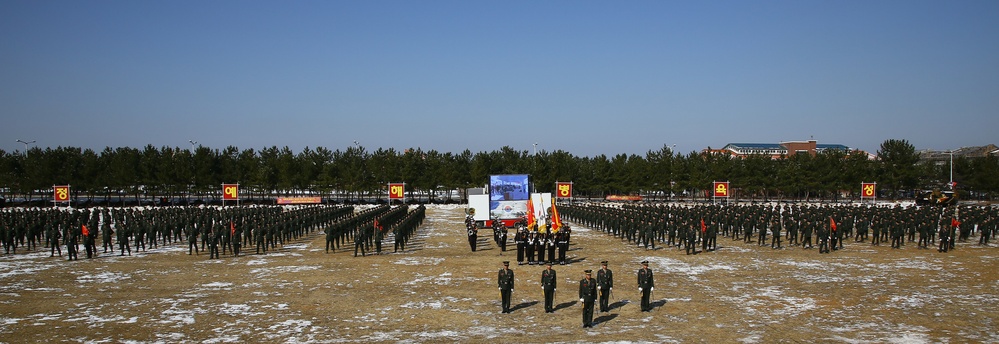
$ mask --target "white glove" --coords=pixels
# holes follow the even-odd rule
[[[598,286],[597,288],[598,290],[602,289],[601,286]]]
[[[639,288],[639,291],[642,292],[643,290],[643,288]]]
[[[557,288],[556,288],[554,289],[553,290],[553,291],[557,291]]]
[[[652,287],[651,286],[650,291],[654,291],[654,287]]]
[[[511,289],[511,292],[515,291],[513,290],[515,289]]]
[[[580,298],[582,299],[579,299],[579,302],[584,302],[584,299]]]

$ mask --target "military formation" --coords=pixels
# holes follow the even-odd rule
[[[519,221],[516,225],[516,233],[513,239],[516,246],[518,265],[537,265],[552,264],[565,265],[571,263],[567,258],[567,252],[570,246],[571,230],[570,226],[564,226],[556,230],[546,223],[536,224],[532,226],[528,226],[525,221]]]
[[[988,206],[955,205],[945,207],[933,206],[869,204],[616,204],[595,203],[560,206],[563,218],[626,240],[632,244],[649,249],[656,249],[657,245],[683,249],[687,255],[716,250],[718,236],[728,237],[735,241],[778,249],[797,247],[809,250],[818,246],[818,252],[824,254],[843,249],[847,243],[865,243],[877,246],[889,242],[892,248],[899,249],[909,244],[921,249],[937,248],[941,252],[953,250],[955,241],[968,241],[977,234],[979,244],[986,245],[995,238],[999,219],[999,208]]]
[[[425,209],[422,205],[410,211],[406,205],[392,209],[388,205],[372,208],[355,214],[353,206],[313,205],[309,206],[171,207],[106,208],[71,209],[67,208],[10,208],[0,212],[0,238],[5,254],[46,249],[52,257],[66,255],[67,260],[79,260],[80,243],[88,259],[104,254],[129,255],[166,245],[186,242],[188,254],[197,256],[207,251],[209,259],[245,254],[243,247],[252,247],[254,254],[265,254],[295,240],[305,238],[314,232],[325,231],[328,249],[336,249],[349,240],[361,241],[366,250],[374,243],[376,253],[381,251],[381,240],[389,230],[394,236],[396,250],[405,249],[405,245],[425,216]]]

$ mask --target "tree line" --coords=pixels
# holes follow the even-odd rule
[[[432,200],[438,195],[449,195],[451,191],[486,185],[491,174],[530,174],[538,192],[553,192],[555,181],[574,182],[574,196],[599,198],[613,194],[639,194],[658,199],[677,197],[703,198],[712,181],[728,181],[739,199],[792,200],[858,198],[862,182],[878,182],[879,198],[909,198],[915,190],[943,187],[950,179],[950,165],[920,160],[915,148],[905,140],[890,139],[882,143],[875,159],[869,159],[867,153],[826,150],[814,155],[800,154],[774,159],[765,154],[739,158],[721,153],[676,153],[668,145],[645,154],[581,157],[562,150],[530,152],[505,146],[490,152],[442,152],[417,148],[400,151],[390,148],[371,151],[359,145],[333,150],[319,146],[294,153],[288,148],[241,149],[231,146],[219,150],[203,146],[184,149],[175,147],[105,148],[102,152],[74,147],[33,148],[25,152],[0,152],[0,186],[3,197],[49,197],[53,185],[70,184],[75,199],[107,199],[126,195],[137,200],[181,196],[218,199],[221,183],[240,183],[241,197],[265,198],[283,195],[306,194],[348,199],[376,195],[384,197],[387,182],[407,182],[407,196]],[[963,198],[992,199],[999,189],[999,162],[995,156],[974,159],[955,157],[953,174]]]

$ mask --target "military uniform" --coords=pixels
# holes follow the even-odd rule
[[[597,282],[591,278],[592,270],[585,270],[585,276],[579,283],[579,297],[583,307],[582,314],[582,322],[584,328],[589,328],[593,326],[593,321],[594,303],[597,296]]]
[[[503,268],[498,271],[498,286],[501,296],[501,301],[502,313],[511,313],[510,306],[512,293],[514,289],[515,278],[514,277],[514,273],[509,267],[509,261],[503,261]]]
[[[651,293],[654,289],[654,282],[652,270],[648,268],[649,261],[644,261],[641,263],[643,267],[637,272],[637,283],[641,297],[641,309],[643,312],[647,312],[651,310],[650,297],[651,299]]]
[[[557,274],[555,270],[551,269],[552,264],[549,262],[546,269],[542,273],[541,282],[544,295],[544,307],[546,313],[554,313],[554,297],[557,286]]]
[[[601,312],[606,312],[610,311],[609,302],[610,295],[613,287],[613,274],[611,270],[607,268],[608,261],[601,261],[602,268],[597,271],[596,283],[599,294],[599,308]]]

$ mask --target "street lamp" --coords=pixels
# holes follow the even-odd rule
[[[192,176],[191,185],[188,186],[187,191],[187,204],[190,205],[191,203],[191,188],[196,182],[196,176],[194,156],[195,147],[198,143],[198,141],[188,140],[191,145],[191,170]]]
[[[19,143],[23,143],[25,147],[24,151],[24,155],[26,156],[28,149],[28,144],[32,144],[36,142],[36,140],[26,141],[19,139],[15,141]]]
[[[948,184],[952,191],[954,189],[953,170],[953,155],[954,151],[952,150],[947,153],[950,155],[950,180],[949,184]]]
[[[670,156],[670,185],[668,198],[671,202],[672,201],[673,191],[673,183],[674,185],[673,177],[674,153],[676,145],[677,144],[673,144],[671,147],[669,152]]]

